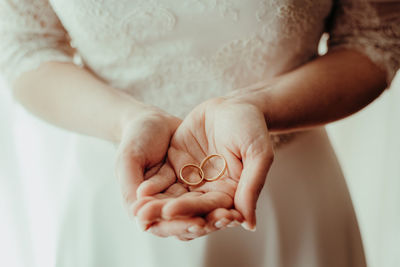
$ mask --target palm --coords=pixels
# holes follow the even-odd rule
[[[234,133],[246,134],[240,126],[244,122],[232,112],[223,112],[212,110],[205,105],[195,109],[184,121],[173,136],[168,154],[168,158],[176,173],[178,174],[182,166],[188,163],[200,164],[203,159],[209,155],[214,154],[218,154],[223,155],[227,162],[227,170],[220,179],[212,182],[204,182],[198,185],[187,187],[192,192],[199,192],[203,194],[210,193],[226,200],[225,203],[229,208],[233,203],[234,195],[240,176],[242,169],[240,146],[237,141],[243,138],[234,135]],[[216,173],[221,170],[221,166],[209,166],[205,172]],[[231,200],[228,206],[227,196]]]

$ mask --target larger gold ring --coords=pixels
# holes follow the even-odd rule
[[[227,163],[224,157],[220,154],[212,154],[203,159],[203,160],[200,165],[200,169],[203,170],[203,168],[206,162],[212,158],[214,157],[218,157],[222,158],[224,162],[224,166],[223,168],[217,176],[210,178],[208,178],[204,177],[204,180],[209,181],[209,182],[214,181],[218,179],[223,175],[227,168]]]
[[[185,164],[180,170],[180,177],[182,181],[189,185],[197,185],[201,183],[203,181],[204,177],[204,173],[201,167],[200,167],[195,164]],[[199,172],[201,179],[197,182],[190,182],[186,180],[183,176],[183,170],[187,167],[193,167],[199,170]]]

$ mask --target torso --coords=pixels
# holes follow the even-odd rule
[[[73,44],[77,49],[85,64],[99,76],[116,87],[126,90],[142,101],[156,105],[178,116],[183,116],[201,101],[256,83],[292,69],[308,61],[316,55],[318,43],[325,26],[325,21],[329,14],[332,6],[331,0],[314,1],[306,0],[250,0],[246,1],[234,0],[177,0],[173,1],[161,0],[108,1],[80,0],[51,0],[52,6],[70,35]]]

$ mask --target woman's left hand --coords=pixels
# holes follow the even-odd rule
[[[152,190],[156,184],[162,184],[163,175],[156,175],[143,182],[137,191],[142,193],[142,201],[139,200],[135,208],[135,212],[141,221],[151,225],[151,232],[161,235],[170,227],[176,227],[177,219],[182,220],[192,219],[201,216],[205,217],[208,222],[227,217],[231,220],[241,220],[243,214],[246,229],[254,229],[256,224],[255,210],[258,197],[263,186],[274,156],[272,146],[263,113],[254,105],[230,98],[217,98],[205,102],[196,107],[184,120],[173,136],[168,153],[168,159],[162,168],[164,171],[172,169],[177,177],[181,169],[185,164],[192,163],[199,165],[204,158],[211,154],[221,154],[227,162],[227,169],[223,176],[214,182],[204,182],[195,186],[188,186],[178,179],[163,193]],[[208,224],[208,231],[201,234],[216,230]],[[210,163],[208,167],[211,171],[213,167]]]

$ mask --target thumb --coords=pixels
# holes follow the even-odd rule
[[[122,193],[124,201],[128,208],[136,201],[137,197],[136,192],[138,187],[144,180],[144,161],[142,157],[133,155],[132,153],[120,153],[116,160],[115,171],[117,177],[120,183]]]
[[[267,174],[273,161],[273,152],[268,150],[266,152],[262,152],[253,157],[246,157],[243,162],[243,168],[235,195],[234,203],[237,210],[243,215],[245,222],[242,224],[245,229],[255,231],[256,225],[256,207],[258,198],[266,179]]]

